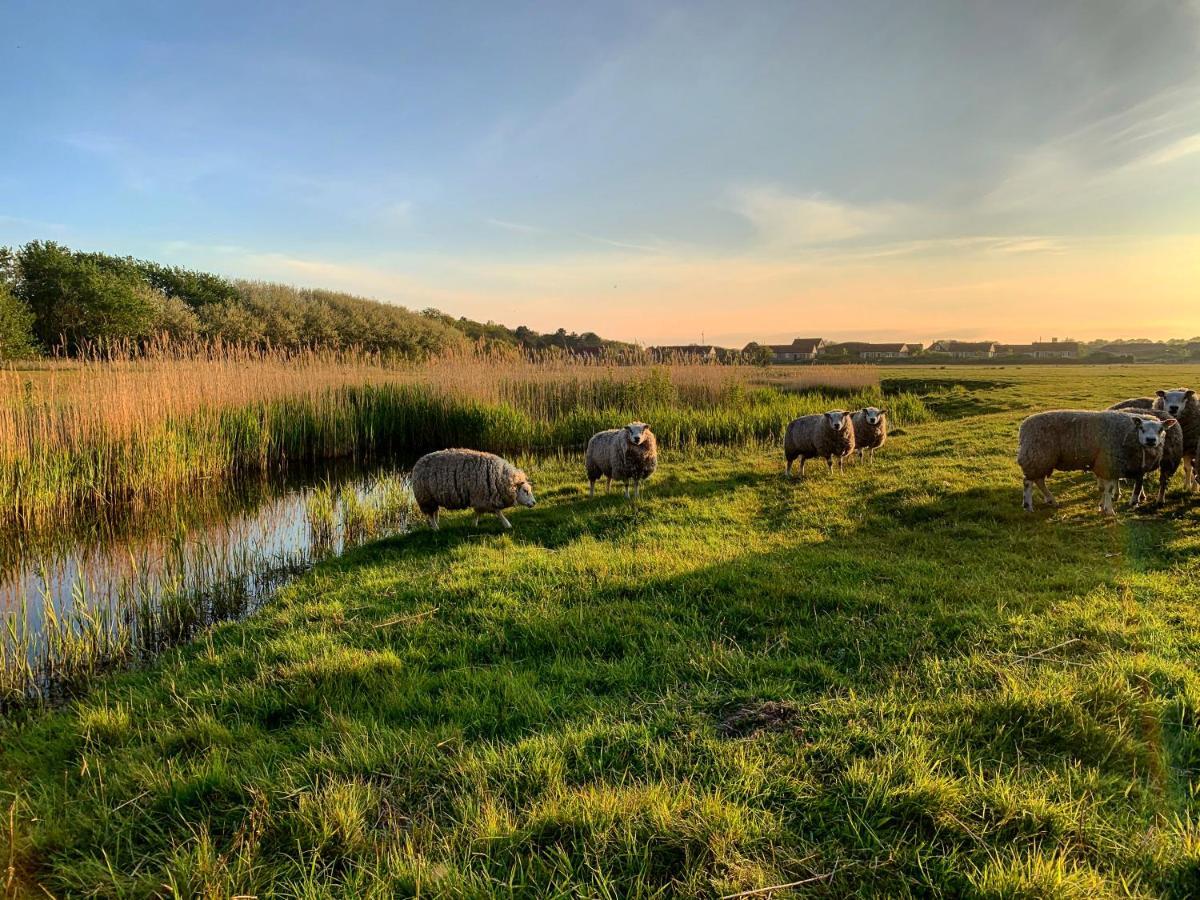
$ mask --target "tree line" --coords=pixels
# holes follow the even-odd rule
[[[452,317],[432,308],[420,312],[340,292],[264,282],[229,279],[214,274],[104,253],[75,251],[51,241],[32,241],[18,248],[0,247],[0,359],[20,359],[49,353],[76,354],[84,348],[116,342],[134,344],[164,337],[181,342],[206,341],[286,349],[355,347],[388,355],[419,359],[479,342],[540,350],[556,348],[572,353],[626,348],[589,332],[581,335],[560,330],[551,334]]]

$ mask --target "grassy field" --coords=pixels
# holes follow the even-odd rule
[[[884,389],[917,391],[938,419],[909,425],[867,466],[831,478],[817,465],[803,485],[783,481],[781,452],[761,445],[668,448],[637,510],[615,495],[588,501],[579,455],[524,460],[541,502],[512,516],[514,533],[449,514],[442,527],[372,544],[315,569],[257,615],[164,655],[152,669],[103,679],[76,703],[0,724],[0,794],[8,813],[1,849],[13,895],[562,897],[777,896],[1185,897],[1200,894],[1200,595],[1200,501],[1171,492],[1166,510],[1099,517],[1094,482],[1081,475],[1054,476],[1061,509],[1023,514],[1014,455],[1016,424],[1029,409],[1106,403],[1200,378],[1193,367],[887,369]]]

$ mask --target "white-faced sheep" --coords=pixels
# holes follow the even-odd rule
[[[655,472],[658,463],[656,438],[646,423],[632,422],[622,428],[605,430],[593,435],[587,445],[585,466],[589,485],[589,496],[594,496],[596,480],[604,476],[607,480],[606,489],[610,488],[614,479],[624,483],[626,498],[629,494],[632,481],[634,501],[640,497],[640,484]]]
[[[861,461],[864,457],[873,462],[874,451],[883,445],[887,438],[887,410],[873,407],[866,407],[852,414],[851,418],[853,426],[855,447]]]
[[[800,458],[799,475],[803,479],[805,461],[810,458],[824,458],[831,473],[835,457],[840,471],[844,461],[855,449],[855,433],[849,412],[842,409],[828,412],[802,416],[789,423],[785,435],[784,445],[787,477],[792,478],[791,468],[795,459]]]
[[[1174,421],[1116,411],[1059,410],[1039,413],[1026,418],[1020,426],[1017,459],[1024,475],[1024,509],[1033,511],[1033,485],[1038,486],[1046,503],[1057,505],[1044,481],[1054,471],[1093,471],[1100,484],[1102,513],[1114,515],[1113,502],[1119,478],[1138,479],[1159,466],[1166,431]]]
[[[1181,425],[1177,421],[1168,427],[1163,442],[1161,459],[1158,467],[1159,475],[1157,504],[1162,505],[1165,501],[1165,496],[1168,483],[1185,459],[1185,446]],[[1122,411],[1129,414],[1155,417],[1162,421],[1172,418],[1169,414],[1161,410],[1153,409],[1153,398],[1132,398],[1113,405],[1108,409]],[[1142,480],[1135,477],[1133,502],[1137,503],[1144,499]]]
[[[500,457],[493,454],[467,449],[448,449],[427,454],[418,460],[412,471],[411,482],[415,501],[434,529],[438,528],[439,508],[454,510],[471,508],[475,511],[474,523],[478,524],[480,516],[485,513],[495,513],[506,530],[512,527],[502,510],[518,505],[532,507],[535,503],[531,485],[525,473]]]
[[[1182,429],[1185,448],[1184,463],[1185,489],[1190,492],[1200,483],[1194,462],[1200,448],[1200,399],[1192,389],[1180,387],[1175,389],[1156,391],[1153,409],[1164,411],[1178,420]]]

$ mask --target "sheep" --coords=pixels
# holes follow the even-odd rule
[[[1023,421],[1019,430],[1017,461],[1024,474],[1024,509],[1033,511],[1033,486],[1038,486],[1047,505],[1058,505],[1045,484],[1046,477],[1056,470],[1069,471],[1092,471],[1099,481],[1101,494],[1100,510],[1107,515],[1114,515],[1113,502],[1117,480],[1122,477],[1138,479],[1160,465],[1165,433],[1176,420],[1166,420],[1119,411],[1058,410],[1034,414]]]
[[[1168,427],[1163,444],[1162,457],[1158,468],[1159,473],[1157,505],[1162,505],[1165,501],[1165,496],[1168,483],[1186,457],[1182,427],[1177,422]],[[1127,412],[1131,414],[1156,417],[1162,422],[1171,417],[1161,410],[1153,410],[1154,397],[1128,399],[1112,405],[1107,409]],[[1144,499],[1144,491],[1141,492],[1140,479],[1135,479],[1134,490],[1134,499],[1136,503]]]
[[[836,410],[827,412],[802,416],[789,423],[785,435],[784,445],[787,477],[792,478],[792,463],[796,458],[800,458],[799,477],[804,478],[804,465],[808,458],[824,458],[831,473],[833,469],[833,459],[837,457],[839,472],[843,467],[843,461],[855,450],[855,432],[849,412],[845,410]]]
[[[1190,494],[1200,483],[1200,476],[1193,462],[1200,448],[1200,399],[1192,389],[1180,387],[1175,389],[1156,391],[1153,409],[1164,411],[1178,420],[1182,429],[1185,449],[1190,452],[1185,453],[1183,461],[1185,488]]]
[[[477,526],[483,513],[495,513],[506,530],[513,528],[502,511],[515,505],[533,507],[536,503],[530,482],[525,473],[500,457],[490,453],[466,449],[447,449],[423,455],[414,465],[411,476],[412,490],[418,507],[428,518],[432,528],[438,530],[439,508],[454,510],[470,508],[475,512],[473,523]]]
[[[867,407],[852,414],[851,419],[853,426],[855,447],[858,453],[860,461],[865,457],[872,462],[874,451],[883,445],[887,438],[887,410],[873,407]]]
[[[596,481],[601,477],[606,477],[606,491],[611,488],[612,480],[616,479],[624,483],[626,498],[630,496],[629,482],[633,483],[633,498],[636,502],[640,495],[640,484],[657,470],[657,439],[647,424],[640,422],[632,422],[623,427],[599,432],[590,437],[587,445],[585,466],[589,485],[589,497],[594,497]]]

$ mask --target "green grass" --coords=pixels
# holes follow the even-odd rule
[[[578,454],[521,461],[536,483],[538,507],[513,513],[514,533],[451,513],[439,533],[420,529],[320,565],[256,615],[164,655],[153,669],[101,679],[87,696],[55,712],[26,714],[0,728],[0,798],[12,807],[3,850],[17,891],[59,895],[460,896],[714,897],[796,881],[795,896],[1187,897],[1200,893],[1200,579],[1200,502],[1171,493],[1167,510],[1102,520],[1087,476],[1055,475],[1062,509],[1027,515],[1020,510],[1020,474],[1013,461],[1016,425],[1028,408],[1103,403],[1199,377],[1200,371],[1046,369],[992,373],[956,367],[936,386],[937,371],[904,373],[943,419],[909,425],[868,465],[831,477],[816,466],[805,484],[785,483],[778,449],[704,446],[668,449],[637,510],[616,495],[588,501]]]

